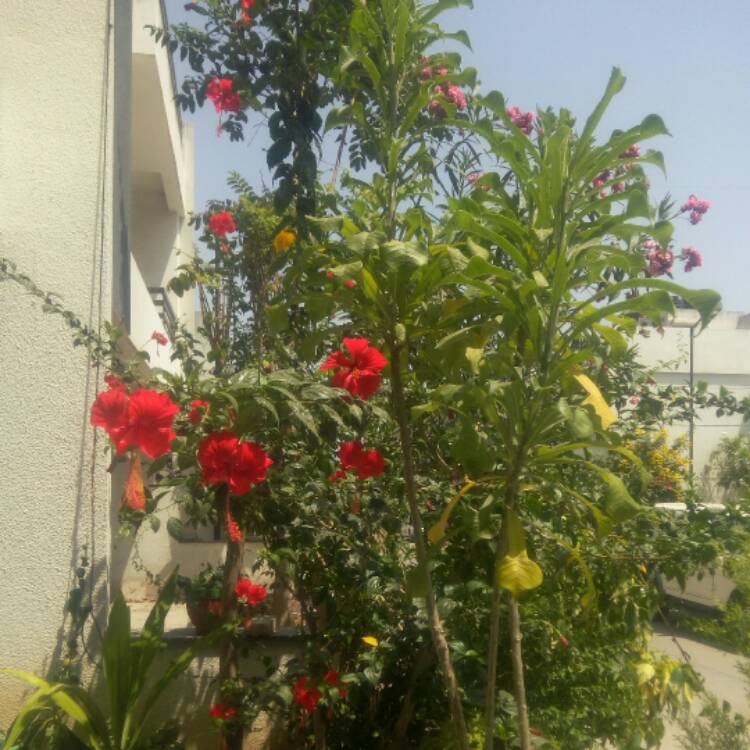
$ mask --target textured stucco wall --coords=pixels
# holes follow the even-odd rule
[[[94,325],[112,316],[112,261],[115,241],[123,241],[127,207],[123,201],[114,217],[113,206],[127,191],[128,169],[117,161],[128,150],[115,144],[113,83],[117,66],[130,64],[130,9],[128,0],[64,3],[48,0],[4,0],[0,18],[0,254],[11,258],[42,287],[62,294],[66,306]],[[44,672],[59,654],[66,597],[74,564],[83,543],[94,551],[100,605],[106,603],[105,587],[111,532],[110,489],[101,436],[95,446],[87,415],[95,393],[94,373],[81,349],[72,349],[70,334],[58,318],[42,314],[39,304],[9,282],[0,285],[0,401],[3,415],[0,426],[0,665]],[[0,727],[8,726],[24,687],[0,675]],[[118,94],[118,113],[129,111],[128,72],[123,67]],[[114,35],[126,35],[115,60]]]

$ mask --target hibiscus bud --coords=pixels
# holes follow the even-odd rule
[[[330,270],[326,272],[326,278],[330,280],[334,278],[334,273]]]
[[[357,282],[353,279],[348,279],[344,281],[344,285],[349,289],[353,289],[357,286]]]
[[[559,639],[559,641],[563,647],[568,648],[570,644],[568,640],[564,635],[560,634]]]

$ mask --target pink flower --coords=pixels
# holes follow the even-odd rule
[[[446,112],[439,100],[433,98],[428,105],[428,109],[437,119],[441,119],[445,117]]]
[[[619,158],[636,158],[640,156],[640,144],[634,144],[620,154]]]
[[[158,331],[154,331],[151,336],[152,339],[156,341],[158,345],[166,346],[169,342],[167,336],[163,333]]]
[[[426,80],[431,78],[433,74],[432,68],[428,66],[426,67],[425,67],[421,70],[420,75],[421,79]]]
[[[613,184],[611,189],[613,194],[622,192],[625,190],[626,186],[625,182],[621,181],[617,182],[617,183]]]
[[[444,66],[438,66],[435,71],[436,75],[441,76],[447,76],[449,72],[447,68]]]
[[[674,255],[672,251],[666,248],[663,248],[652,240],[643,243],[643,248],[648,249],[647,258],[648,263],[647,270],[647,275],[653,277],[666,274],[670,274],[674,260]]]
[[[702,254],[693,246],[686,246],[682,251],[680,255],[680,259],[686,261],[684,268],[684,271],[689,272],[698,267],[702,266],[703,260]]]
[[[702,200],[692,193],[686,202],[681,207],[680,211],[683,213],[690,211],[690,215],[689,219],[691,224],[695,225],[700,222],[703,216],[709,209],[711,204],[708,200]]]
[[[467,101],[463,90],[458,86],[454,84],[448,84],[444,93],[445,93],[446,100],[452,103],[460,110],[465,109],[467,105]]]
[[[535,116],[533,112],[528,112],[524,113],[516,106],[507,109],[507,115],[511,122],[528,136],[530,134]]]

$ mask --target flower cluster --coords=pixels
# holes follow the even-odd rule
[[[691,224],[695,225],[699,223],[704,215],[710,208],[710,201],[698,199],[696,195],[691,194],[686,202],[681,206],[680,213],[690,212],[689,220]]]
[[[306,713],[312,713],[316,708],[322,697],[322,693],[318,686],[314,685],[307,676],[300,676],[293,686],[293,699]],[[346,690],[342,685],[339,673],[335,670],[331,669],[326,672],[323,678],[323,682],[327,685],[338,689],[338,694],[340,699],[346,699]]]
[[[146,388],[140,388],[129,394],[122,383],[113,377],[109,381],[109,389],[100,393],[92,406],[90,420],[92,426],[102,428],[106,431],[118,454],[122,455],[129,449],[137,449],[150,458],[155,458],[168,452],[176,435],[173,426],[174,417],[181,410],[167,394]]]
[[[702,254],[693,246],[688,246],[683,248],[679,259],[686,261],[684,268],[684,271],[689,272],[698,267],[702,266],[703,260]]]
[[[640,144],[634,144],[628,148],[623,152],[619,156],[619,158],[636,158],[640,156]]]
[[[250,24],[252,19],[251,15],[251,11],[254,5],[255,0],[241,0],[242,16],[242,23],[246,25]]]
[[[231,78],[219,78],[214,76],[208,84],[206,88],[206,95],[213,103],[218,113],[227,112],[238,112],[241,107],[241,102],[239,94],[234,89],[234,84]]]
[[[647,240],[642,243],[642,248],[646,251],[647,267],[647,275],[653,277],[671,273],[674,260],[674,253],[668,248],[663,248],[654,240]]]
[[[209,217],[208,222],[209,229],[218,237],[224,237],[229,233],[235,232],[238,229],[231,211],[221,211]]]
[[[296,234],[293,230],[283,229],[274,237],[274,250],[279,254],[289,249],[296,240]]]
[[[267,469],[274,462],[267,455],[259,444],[252,442],[240,442],[237,436],[227,429],[207,435],[201,442],[198,449],[198,459],[202,469],[202,484],[207,485],[226,483],[232,495],[240,496],[246,494],[252,486],[266,479]]]
[[[211,706],[209,710],[211,717],[220,721],[227,721],[236,717],[237,713],[237,709],[226,704],[222,703],[216,703]]]
[[[331,354],[326,362],[320,367],[321,371],[335,370],[331,383],[333,386],[345,389],[352,395],[367,400],[378,390],[381,382],[380,372],[388,365],[387,360],[379,350],[369,345],[368,338],[344,338],[343,343],[348,353],[343,350],[339,350]]]
[[[465,93],[459,85],[449,82],[442,82],[434,85],[432,92],[435,96],[430,102],[428,108],[431,113],[440,118],[444,117],[446,114],[441,102],[441,97],[446,101],[456,106],[457,110],[464,110],[467,106],[467,99]],[[429,64],[430,60],[426,57],[422,57],[420,61],[424,67],[421,69],[420,76],[422,80],[428,80],[437,77],[443,78],[449,75],[449,69],[442,64],[434,68]]]
[[[535,116],[533,112],[529,112],[523,113],[518,106],[514,106],[507,109],[506,113],[511,122],[528,136],[531,132]]]
[[[339,449],[339,457],[341,468],[331,475],[330,480],[335,481],[346,476],[348,471],[355,471],[359,479],[366,479],[376,477],[383,473],[385,461],[381,453],[377,449],[365,450],[360,442],[343,442]]]
[[[151,339],[155,340],[158,345],[165,346],[170,342],[167,337],[164,333],[157,331],[152,331]]]
[[[264,585],[253,583],[250,579],[244,578],[240,578],[235,587],[235,594],[240,604],[247,606],[255,606],[261,603],[268,595],[268,591]]]

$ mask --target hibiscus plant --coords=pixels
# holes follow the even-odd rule
[[[180,329],[171,344],[181,372],[172,374],[118,359],[114,345],[77,324],[77,335],[107,372],[106,385],[91,408],[91,424],[106,431],[116,460],[130,462],[121,518],[126,532],[154,518],[162,498],[173,497],[181,512],[166,527],[179,540],[186,524],[219,526],[228,540],[219,598],[220,673],[211,714],[229,750],[241,748],[245,730],[262,711],[282,715],[287,733],[298,747],[386,747],[527,748],[545,730],[551,747],[584,748],[596,740],[655,746],[663,730],[659,714],[690,699],[695,682],[689,668],[647,654],[648,623],[658,604],[650,559],[671,570],[707,551],[673,543],[689,532],[638,502],[651,478],[634,450],[625,401],[645,376],[633,359],[632,340],[640,329],[673,313],[676,299],[696,309],[704,327],[720,307],[718,295],[671,282],[673,221],[682,214],[700,222],[710,205],[693,195],[678,209],[648,197],[647,168],[663,168],[661,153],[640,145],[668,131],[658,115],[602,138],[601,117],[626,80],[616,68],[592,114],[579,126],[568,110],[525,112],[495,92],[479,94],[476,74],[450,46],[469,43],[464,32],[445,33],[436,21],[442,11],[470,0],[277,3],[215,1],[189,4],[203,20],[201,29],[183,25],[154,33],[192,65],[178,100],[190,110],[210,100],[230,138],[241,138],[249,108],[268,114],[275,193],[257,195],[237,172],[229,178],[237,199],[213,202],[193,220],[206,252],[181,268],[169,287],[177,294],[197,288],[203,320],[198,337]],[[252,532],[263,540],[262,562],[274,572],[273,612],[307,636],[299,655],[261,677],[243,676],[239,656],[252,650],[246,627],[267,589],[241,576],[246,536]],[[139,655],[129,688],[112,681],[110,734],[77,689],[36,683],[39,701],[53,700],[72,715],[79,736],[96,748],[135,748],[141,739],[117,690],[131,691],[150,662]],[[118,599],[112,609],[102,658],[110,681],[117,649],[132,656],[125,605]],[[170,578],[144,632],[145,654],[160,634],[174,582]],[[316,143],[334,133],[338,151],[330,181],[317,172]],[[591,700],[574,701],[564,689],[575,679],[593,691]],[[646,413],[646,403],[631,416],[650,427],[668,417]],[[680,255],[692,271],[703,261],[692,245]],[[0,271],[31,285],[5,263]],[[185,668],[184,656],[166,674]]]

